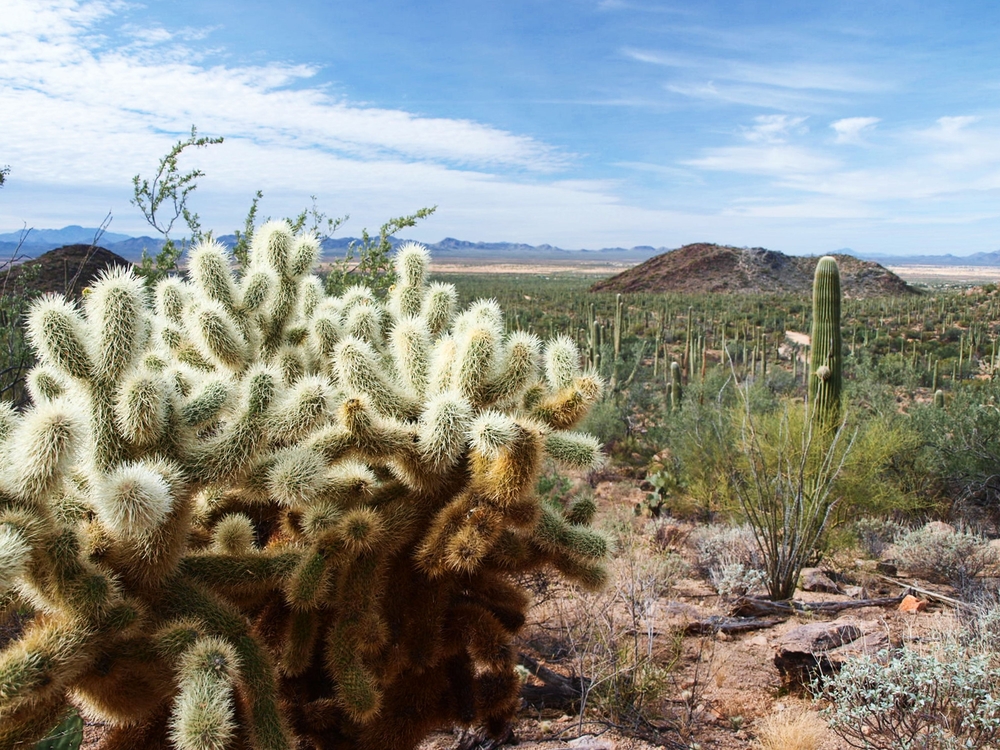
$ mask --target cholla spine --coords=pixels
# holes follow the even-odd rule
[[[86,316],[60,299],[45,297],[32,312],[30,336],[42,359],[32,385],[37,403],[23,416],[4,411],[0,453],[20,456],[0,474],[0,588],[9,588],[48,613],[0,655],[0,725],[19,742],[32,740],[71,691],[87,713],[110,723],[113,742],[152,742],[138,727],[155,712],[170,711],[167,733],[177,747],[204,750],[238,742],[254,748],[323,747],[322,736],[334,725],[351,748],[412,747],[431,724],[483,720],[495,726],[515,709],[518,686],[509,645],[528,600],[508,577],[547,564],[588,585],[600,585],[606,540],[586,528],[592,508],[542,509],[532,491],[541,455],[578,467],[600,461],[598,442],[571,429],[602,392],[599,378],[581,369],[579,353],[568,338],[543,346],[535,336],[506,332],[499,305],[486,299],[457,314],[454,288],[427,282],[427,251],[411,245],[396,258],[400,281],[384,305],[363,287],[329,299],[310,269],[319,251],[314,238],[295,238],[287,224],[274,221],[257,230],[246,277],[237,281],[220,246],[205,244],[193,251],[191,282],[170,279],[157,285],[151,310],[139,280],[122,270],[107,275],[88,300]],[[418,723],[406,721],[405,686],[429,669],[448,672],[435,683],[444,695],[478,695],[475,709],[430,701]],[[325,672],[333,691],[305,700],[298,679],[317,670]],[[420,622],[416,632],[400,636],[401,622]],[[243,706],[246,722],[235,720],[234,706]]]

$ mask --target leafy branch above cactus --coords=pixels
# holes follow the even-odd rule
[[[493,301],[479,301],[459,312],[453,287],[429,283],[427,250],[410,243],[396,253],[397,284],[384,305],[362,286],[330,298],[314,274],[318,244],[275,221],[254,232],[249,269],[237,280],[221,245],[203,242],[190,253],[190,281],[163,279],[151,304],[140,278],[116,269],[95,285],[82,310],[52,295],[34,305],[28,333],[41,361],[28,380],[34,404],[22,414],[5,407],[0,416],[0,589],[13,592],[37,613],[23,634],[0,652],[0,747],[36,741],[61,719],[68,703],[109,725],[104,748],[409,748],[440,724],[481,722],[499,732],[517,707],[519,686],[510,642],[524,621],[529,596],[516,584],[518,574],[548,566],[588,586],[602,585],[607,541],[589,528],[590,515],[541,503],[532,491],[542,455],[583,468],[602,459],[596,440],[572,429],[602,392],[598,376],[581,370],[575,345],[566,337],[544,344],[529,333],[506,333],[501,311]]]

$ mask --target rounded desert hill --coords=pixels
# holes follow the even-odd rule
[[[644,292],[766,294],[811,294],[817,257],[792,256],[762,248],[741,248],[705,243],[687,245],[652,258],[630,269],[593,285],[590,291],[615,292]],[[876,296],[913,294],[917,292],[896,275],[877,263],[861,260],[848,255],[834,254],[840,269],[842,288],[845,296],[855,298]]]
[[[85,244],[74,244],[51,250],[34,259],[27,260],[12,267],[4,284],[7,294],[20,289],[40,294],[53,292],[65,295],[69,298],[79,298],[84,288],[90,286],[104,269],[117,265],[127,267],[133,265],[130,261],[102,247]]]

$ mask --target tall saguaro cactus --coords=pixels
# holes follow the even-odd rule
[[[581,370],[577,347],[565,336],[546,344],[526,333],[507,333],[497,304],[481,300],[458,313],[452,286],[427,283],[428,252],[415,244],[398,250],[398,284],[384,305],[362,286],[329,298],[312,270],[319,250],[315,238],[294,236],[286,222],[270,222],[255,233],[246,274],[236,279],[221,245],[202,243],[190,256],[190,280],[160,282],[151,308],[142,282],[129,272],[114,270],[96,284],[82,311],[59,297],[46,297],[33,308],[29,331],[40,360],[30,379],[34,403],[24,414],[0,408],[0,595],[11,594],[37,613],[22,635],[0,651],[0,748],[28,745],[46,734],[71,704],[109,726],[102,748],[406,750],[436,726],[480,722],[498,732],[515,711],[520,687],[511,642],[524,621],[529,598],[518,582],[522,573],[548,566],[587,586],[602,585],[606,539],[589,528],[592,505],[550,506],[533,495],[534,482],[542,455],[583,468],[601,460],[597,441],[572,429],[602,392],[598,376]]]
[[[842,375],[842,338],[840,321],[841,313],[841,292],[839,268],[835,259],[825,255],[818,261],[814,277],[811,340],[811,368],[808,389],[809,400],[815,425],[831,426],[840,421]]]

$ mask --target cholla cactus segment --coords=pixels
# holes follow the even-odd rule
[[[195,246],[190,255],[189,261],[190,271],[196,282],[208,298],[220,304],[227,310],[232,310],[235,306],[237,295],[236,286],[229,267],[229,254],[225,247],[215,241],[208,241]]]
[[[140,463],[122,465],[93,489],[92,501],[98,516],[108,529],[117,536],[128,539],[141,537],[157,529],[166,518],[172,507],[173,499],[168,482],[154,467]]]
[[[40,365],[32,370],[27,379],[27,387],[32,399],[35,403],[56,399],[65,392],[66,384],[59,374],[50,368]]]
[[[34,501],[57,487],[86,439],[86,416],[78,405],[63,399],[40,403],[20,420],[5,442],[6,464],[0,475],[5,488],[17,497]]]
[[[601,464],[603,457],[600,444],[593,436],[584,433],[564,432],[554,432],[545,437],[545,450],[554,459],[565,464],[581,468],[593,468]]]
[[[95,377],[110,381],[117,379],[135,362],[144,346],[147,333],[145,314],[145,283],[130,270],[114,267],[102,274],[92,291],[85,299],[87,319],[91,324],[90,342]]]
[[[314,749],[370,750],[415,748],[430,727],[481,722],[499,728],[519,704],[511,645],[529,606],[521,575],[547,565],[591,587],[602,582],[606,540],[586,528],[594,508],[545,509],[532,491],[543,454],[573,466],[591,466],[601,458],[597,441],[569,430],[600,395],[601,379],[581,371],[575,348],[565,338],[545,346],[529,333],[509,332],[496,301],[480,301],[459,312],[454,288],[427,282],[427,254],[415,245],[396,255],[400,282],[384,303],[363,286],[330,298],[311,269],[319,251],[313,237],[295,237],[285,222],[270,222],[256,232],[246,275],[239,281],[220,246],[202,244],[191,253],[191,279],[161,281],[151,302],[132,274],[116,270],[95,285],[84,314],[63,300],[47,296],[32,309],[29,334],[41,362],[30,378],[34,403],[21,414],[0,408],[0,591],[11,590],[46,614],[0,651],[0,743],[33,743],[70,701],[109,726],[107,747]]]
[[[45,295],[34,303],[28,317],[28,332],[29,340],[42,361],[51,363],[73,378],[84,380],[91,377],[91,361],[89,356],[85,324],[75,306],[65,300],[52,295]]]
[[[255,231],[251,244],[250,255],[251,267],[268,269],[282,274],[286,272],[294,240],[290,225],[285,221],[269,221]]]
[[[232,513],[224,516],[220,519],[214,529],[212,550],[218,554],[239,555],[248,554],[253,550],[255,536],[253,522],[247,515],[239,513]]]
[[[419,435],[419,445],[422,455],[429,465],[439,471],[450,468],[459,460],[468,442],[468,431],[474,412],[471,404],[458,392],[446,392],[430,399],[420,420]]]
[[[471,443],[477,452],[487,457],[496,457],[506,447],[512,444],[519,435],[519,426],[513,418],[499,411],[487,411],[477,417],[471,428]]]
[[[293,246],[288,269],[288,274],[294,278],[300,278],[312,270],[320,255],[320,246],[318,238],[313,234],[297,237]]]
[[[167,409],[169,396],[166,385],[161,378],[148,372],[137,371],[127,380],[118,391],[115,407],[116,422],[123,436],[135,444],[142,446],[151,446],[161,438],[167,424]]]
[[[25,572],[25,567],[28,561],[31,549],[27,540],[19,531],[8,524],[0,524],[0,595],[5,594]]]
[[[419,316],[423,300],[430,259],[428,251],[422,246],[411,242],[403,245],[398,249],[395,259],[397,282],[390,296],[390,304],[394,312],[399,318]]]
[[[233,685],[238,660],[233,647],[220,638],[208,638],[197,641],[181,660],[181,687],[174,706],[170,729],[170,738],[179,750],[225,750],[230,746],[236,727]]]
[[[440,282],[434,282],[427,288],[421,308],[421,315],[427,323],[432,335],[440,335],[446,330],[454,315],[457,305],[457,293],[453,285]]]
[[[429,380],[429,357],[431,342],[431,335],[425,321],[421,319],[407,317],[399,320],[393,328],[390,335],[390,346],[398,379],[405,388],[414,394],[425,394]]]
[[[187,316],[187,325],[189,333],[199,352],[204,358],[222,368],[238,371],[246,367],[249,362],[249,353],[247,343],[235,322],[222,306],[206,299],[201,305],[190,307]]]
[[[580,356],[575,343],[569,337],[561,336],[548,343],[545,352],[545,373],[549,386],[556,390],[560,390],[569,387],[580,373]]]
[[[160,280],[155,289],[155,314],[165,322],[181,323],[181,317],[186,301],[185,287],[180,279],[175,277],[170,277]]]

